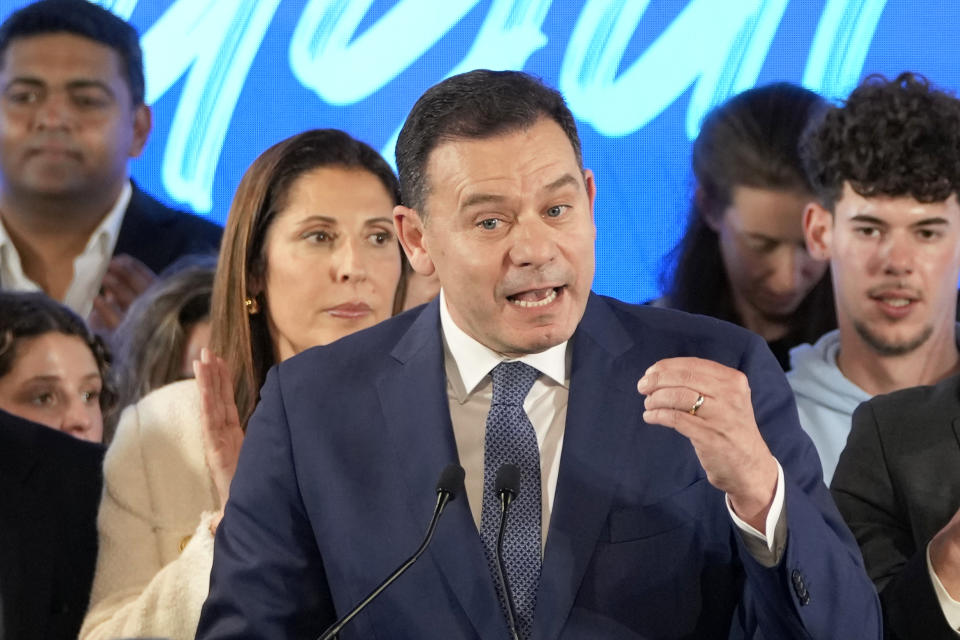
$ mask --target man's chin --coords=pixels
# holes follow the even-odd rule
[[[861,339],[874,351],[881,356],[888,357],[902,356],[911,353],[920,347],[929,339],[933,332],[933,326],[927,326],[909,335],[896,335],[875,330],[864,323],[854,322],[854,328]]]

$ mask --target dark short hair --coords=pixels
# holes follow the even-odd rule
[[[144,103],[145,85],[142,53],[137,32],[132,26],[108,10],[87,0],[41,0],[26,6],[11,14],[0,26],[0,68],[2,68],[6,51],[12,41],[19,38],[57,33],[68,33],[84,37],[113,49],[121,58],[133,105],[138,106]]]
[[[543,117],[550,118],[562,128],[572,146],[578,165],[582,168],[582,152],[575,121],[561,94],[527,73],[516,71],[494,71],[480,69],[453,76],[431,87],[416,102],[406,120],[397,140],[396,159],[404,205],[416,210],[424,218],[424,200],[429,187],[426,180],[426,168],[429,154],[442,143],[458,139],[482,139],[527,128]]]
[[[116,394],[109,369],[111,361],[109,352],[100,337],[94,334],[76,313],[42,293],[0,291],[0,377],[7,375],[13,368],[18,357],[20,342],[49,333],[59,333],[80,338],[89,348],[96,362],[102,383],[100,399],[101,410],[105,413],[115,406]]]
[[[831,212],[841,196],[844,182],[848,182],[855,192],[865,197],[882,196],[909,196],[921,202],[939,202],[958,192],[960,185],[960,101],[954,95],[934,88],[924,76],[906,71],[891,81],[877,74],[869,76],[853,91],[843,105],[831,108],[803,135],[801,153],[807,173],[820,203]]]

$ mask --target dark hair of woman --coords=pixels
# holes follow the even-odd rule
[[[99,398],[100,409],[105,414],[114,406],[117,396],[110,373],[111,356],[102,339],[91,331],[80,317],[68,308],[42,293],[0,291],[0,378],[11,371],[18,356],[18,347],[23,341],[49,333],[59,333],[80,338],[89,348],[95,360],[103,386]]]
[[[331,129],[318,129],[304,132],[279,142],[262,153],[246,171],[234,195],[224,232],[211,301],[211,350],[222,357],[233,376],[233,389],[240,422],[245,426],[256,403],[259,390],[276,358],[265,314],[249,315],[244,300],[250,298],[263,305],[262,295],[253,294],[253,283],[265,273],[264,247],[268,230],[277,214],[285,207],[291,185],[302,175],[322,167],[334,167],[367,170],[379,179],[396,204],[400,201],[399,183],[390,166],[373,148],[342,131]],[[393,301],[395,311],[403,301],[405,281],[402,275]],[[405,259],[401,250],[400,261]]]
[[[674,268],[663,271],[667,306],[743,324],[735,307],[733,292],[720,250],[718,234],[708,223],[708,216],[720,216],[731,205],[735,186],[813,195],[799,155],[799,141],[806,126],[826,105],[816,93],[788,83],[777,83],[752,89],[737,95],[713,110],[707,117],[693,146],[692,165],[696,186],[685,235],[667,258]],[[801,342],[811,342],[836,326],[831,282],[827,271],[789,318],[790,329],[785,339],[788,347]],[[786,350],[777,354],[782,365],[786,365]]]

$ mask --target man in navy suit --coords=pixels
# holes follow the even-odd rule
[[[0,411],[0,575],[0,638],[7,640],[71,640],[76,638],[88,604],[97,551],[96,515],[101,495],[103,447]]]
[[[133,27],[104,8],[83,0],[41,0],[12,13],[0,27],[0,287],[15,290],[42,290],[86,318],[93,310],[92,325],[107,330],[117,326],[129,304],[152,282],[153,275],[184,254],[217,251],[222,229],[208,221],[168,208],[131,184],[128,161],[141,153],[153,123],[150,109],[144,102],[144,71],[138,36]]]
[[[759,337],[726,323],[673,311],[629,305],[590,293],[594,267],[594,178],[583,165],[574,119],[559,94],[524,73],[477,71],[449,78],[431,89],[416,103],[398,139],[397,158],[405,203],[393,212],[399,237],[414,268],[425,276],[436,272],[442,287],[439,300],[340,341],[289,359],[270,373],[253,416],[217,539],[210,591],[197,638],[312,638],[356,603],[416,547],[433,507],[432,488],[439,469],[454,460],[466,468],[466,498],[452,502],[426,555],[343,630],[341,638],[508,638],[508,623],[484,549],[485,422],[491,409],[491,372],[503,362],[524,362],[538,375],[523,404],[539,450],[539,478],[521,481],[521,494],[539,483],[543,545],[530,560],[538,573],[532,617],[519,628],[522,638],[879,638],[879,604],[854,543],[822,483],[817,454],[799,427],[792,395],[776,362]]]

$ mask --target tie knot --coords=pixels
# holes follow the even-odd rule
[[[537,369],[519,361],[501,362],[491,372],[493,383],[493,404],[509,404],[522,406],[524,400],[540,373]]]

